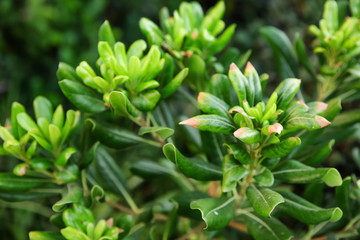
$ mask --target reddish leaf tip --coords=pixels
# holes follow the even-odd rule
[[[324,118],[319,116],[315,116],[315,120],[320,124],[321,128],[328,126],[328,125],[332,123],[330,122]]]
[[[283,126],[281,124],[277,123],[274,124],[269,126],[269,134],[275,133],[280,134],[283,130]]]
[[[323,111],[327,109],[328,105],[328,104],[321,102],[319,102],[318,104],[317,102],[316,109],[321,110]]]
[[[239,138],[245,131],[245,129],[244,128],[240,128],[234,132],[233,135],[237,138]]]
[[[197,101],[201,101],[205,95],[205,93],[203,92],[201,92],[198,94]]]
[[[109,108],[110,106],[110,104],[105,102],[104,105],[105,107]]]
[[[247,62],[247,64],[245,70],[249,71],[253,71],[254,69],[253,64],[252,66],[251,62]]]
[[[235,63],[231,63],[229,71],[239,70],[239,69],[236,65]]]
[[[110,228],[114,227],[113,226],[113,221],[114,223],[113,218],[108,218],[110,219],[106,220],[106,225]]]
[[[191,36],[193,40],[196,40],[199,34],[199,33],[200,32],[197,31],[193,32]]]
[[[305,107],[308,111],[310,108],[307,104],[305,104],[303,100],[299,100],[297,103],[302,105],[305,106]]]
[[[185,120],[179,123],[181,125],[185,125],[190,126],[194,128],[198,128],[197,127],[199,123],[199,120],[198,120],[194,118],[190,118],[190,119]]]
[[[243,111],[239,109],[231,109],[230,111],[229,109],[229,114],[231,114],[235,112],[241,113],[242,115]]]
[[[24,176],[26,174],[26,170],[27,166],[23,166],[20,171],[19,175],[22,176]]]

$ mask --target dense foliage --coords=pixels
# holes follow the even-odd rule
[[[139,27],[147,41],[141,39],[129,44],[118,41],[108,20],[103,23],[98,32],[98,60],[88,59],[73,67],[71,63],[61,62],[56,73],[61,91],[77,110],[64,110],[62,105],[53,106],[50,100],[42,96],[35,97],[31,111],[16,101],[11,106],[11,114],[5,124],[0,127],[0,154],[6,156],[6,161],[16,162],[11,172],[0,172],[0,196],[2,203],[15,208],[21,206],[38,208],[45,215],[50,215],[49,224],[29,232],[30,240],[57,239],[85,240],[126,239],[293,239],[328,239],[358,238],[360,228],[360,182],[355,175],[360,168],[360,150],[352,143],[360,138],[359,130],[360,110],[356,109],[360,95],[359,83],[360,33],[360,2],[356,0],[340,1],[328,0],[324,5],[323,15],[318,25],[309,26],[309,30],[314,35],[310,53],[301,36],[297,35],[293,44],[284,32],[274,27],[261,27],[260,32],[271,48],[280,79],[275,85],[267,73],[259,74],[261,67],[256,68],[248,61],[252,51],[241,52],[237,49],[227,47],[235,33],[235,24],[227,25],[223,20],[226,4],[221,0],[205,13],[198,2],[184,2],[172,13],[165,7],[160,10],[159,24],[148,18],[140,18]],[[353,162],[345,163],[346,167],[333,160],[343,143],[352,153]],[[53,206],[50,213],[46,206]]]

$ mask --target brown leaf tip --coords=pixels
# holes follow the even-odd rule
[[[254,69],[253,64],[252,66],[251,62],[247,62],[247,64],[245,70],[249,71],[253,71]]]
[[[281,124],[277,123],[274,124],[269,126],[269,134],[275,133],[280,134],[283,130],[283,126]]]
[[[315,120],[320,124],[321,128],[328,126],[328,125],[332,123],[330,122],[324,118],[319,116],[315,116]]]
[[[190,126],[194,128],[198,128],[197,127],[200,121],[194,118],[190,118],[190,119],[185,120],[179,123],[181,125],[185,125]]]
[[[233,135],[237,138],[239,138],[245,131],[245,129],[244,128],[240,128],[234,132]]]
[[[197,31],[193,32],[191,36],[193,40],[196,40],[199,34],[199,33],[200,32]]]
[[[239,109],[231,109],[230,111],[229,109],[229,114],[231,114],[235,112],[241,113],[242,115],[243,111]]]
[[[192,52],[186,51],[187,52],[182,52],[182,55],[185,57],[190,58],[192,56]]]
[[[204,98],[205,94],[204,92],[201,92],[198,94],[197,101],[200,101]]]
[[[109,108],[110,106],[110,104],[106,102],[104,104],[105,107]]]
[[[239,69],[236,65],[235,63],[231,63],[229,71],[239,70]]]
[[[110,219],[106,220],[106,225],[110,228],[114,227],[113,226],[113,222],[114,222],[113,218],[108,218]]]
[[[23,166],[20,171],[19,175],[22,176],[24,176],[26,174],[26,170],[27,166]]]

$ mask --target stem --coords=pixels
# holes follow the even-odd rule
[[[81,180],[83,188],[84,195],[87,196],[89,195],[89,189],[87,184],[86,175],[86,169],[83,169],[81,172]]]
[[[121,211],[122,212],[133,215],[137,214],[133,211],[133,210],[126,207],[118,203],[113,202],[109,200],[106,200],[106,203],[111,206]]]
[[[329,222],[325,221],[327,222],[323,222],[315,226],[313,226],[313,228],[309,230],[307,234],[305,235],[303,239],[306,240],[310,240],[312,237],[313,236],[327,224]]]

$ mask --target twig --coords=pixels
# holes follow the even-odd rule
[[[242,232],[247,233],[248,233],[247,227],[243,224],[239,223],[240,222],[231,221],[228,225],[233,228]]]
[[[137,214],[132,210],[131,209],[124,206],[118,203],[113,202],[108,200],[106,200],[106,203],[114,208],[115,208],[121,211],[122,212],[133,215]]]

